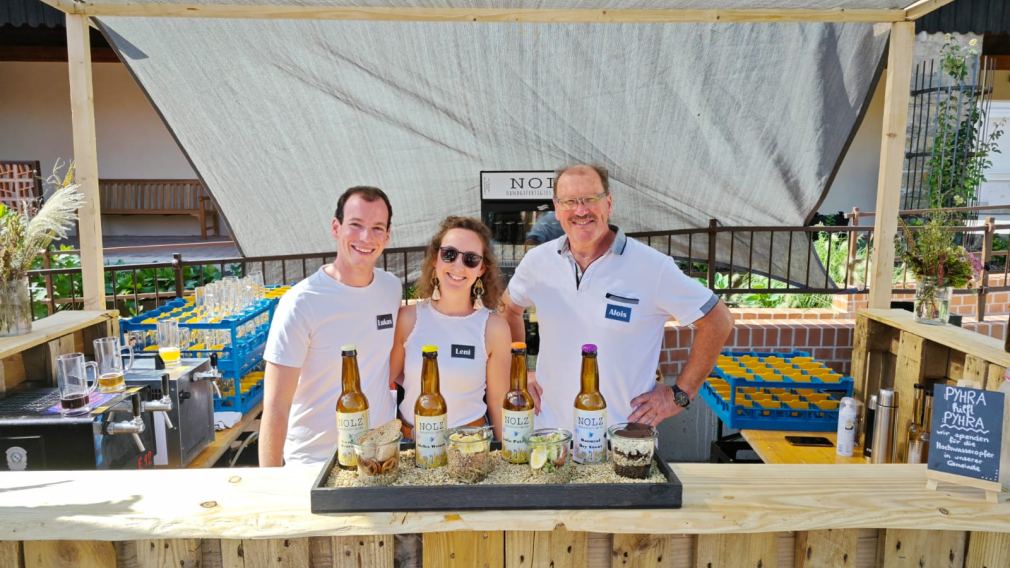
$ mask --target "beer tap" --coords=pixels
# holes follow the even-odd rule
[[[136,392],[131,395],[132,411],[133,418],[129,420],[105,423],[103,430],[103,434],[108,435],[115,435],[128,434],[132,435],[135,444],[140,452],[144,452],[145,448],[139,434],[145,431],[145,425],[142,418],[142,403],[139,392]],[[118,411],[117,407],[114,411]]]
[[[217,367],[218,363],[218,357],[217,353],[210,353],[210,371],[193,373],[193,381],[207,380],[211,380],[211,385],[215,393],[215,398],[222,398],[222,394],[218,385],[218,381],[222,376]]]
[[[161,388],[162,396],[159,400],[143,401],[143,411],[148,412],[162,412],[164,420],[168,429],[174,429],[174,426],[169,416],[169,412],[173,409],[170,393],[170,376],[167,372],[162,374],[161,379]]]

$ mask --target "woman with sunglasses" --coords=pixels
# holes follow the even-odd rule
[[[449,427],[486,424],[485,416],[490,415],[495,437],[500,440],[502,424],[502,402],[509,385],[511,335],[506,321],[493,311],[497,308],[503,289],[498,263],[491,250],[491,231],[477,219],[450,215],[443,221],[427,248],[416,290],[421,302],[400,308],[391,356],[391,377],[404,388],[404,398],[399,408],[405,427],[405,434],[412,434],[407,426],[414,423],[414,404],[420,392],[421,348],[427,344],[437,345],[441,393],[446,400]]]

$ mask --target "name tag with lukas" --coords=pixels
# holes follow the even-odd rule
[[[393,328],[394,323],[392,314],[384,314],[382,315],[377,315],[376,318],[377,326],[377,330],[389,329]]]

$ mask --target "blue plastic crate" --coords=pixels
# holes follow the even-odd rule
[[[214,411],[236,411],[245,414],[258,404],[263,399],[264,391],[264,387],[261,379],[248,390],[245,392],[241,392],[241,386],[244,380],[251,380],[247,377],[243,376],[242,378],[225,378],[221,380],[231,382],[233,391],[231,394],[226,394],[219,398],[214,398]]]
[[[842,377],[835,379],[822,379],[796,367],[792,360],[797,357],[811,359],[811,365],[816,364],[805,351],[792,351],[783,353],[761,352],[724,352],[723,355],[738,359],[751,356],[763,363],[770,357],[776,357],[791,365],[795,372],[805,378],[796,380],[772,369],[779,381],[756,375],[748,369],[742,375],[730,373],[717,365],[699,393],[728,428],[739,429],[779,430],[792,431],[832,431],[836,429],[838,416],[837,403],[843,396],[852,396],[853,382],[851,377]],[[720,380],[729,385],[728,398],[714,384]],[[788,408],[788,402],[807,403],[809,408]],[[748,391],[752,387],[762,399],[757,401]],[[806,400],[788,401],[782,399],[797,396]],[[787,392],[775,394],[770,389],[783,389]],[[807,396],[823,399],[812,402]],[[778,404],[779,408],[772,408],[770,403]],[[835,408],[820,408],[819,404]]]

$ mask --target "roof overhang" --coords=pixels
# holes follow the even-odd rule
[[[398,0],[371,3],[366,7],[336,0],[274,0],[226,1],[160,0],[155,2],[138,0],[41,0],[66,13],[96,17],[107,16],[254,19],[317,19],[388,21],[567,23],[706,23],[811,22],[897,22],[914,20],[953,1],[948,0],[844,0],[833,2],[822,0],[714,0],[707,2],[692,0],[671,0],[660,2],[568,2],[559,0],[538,8],[520,7],[529,5],[516,2],[517,7],[474,7],[450,1],[448,7],[421,7]],[[572,4],[596,6],[572,8]]]

